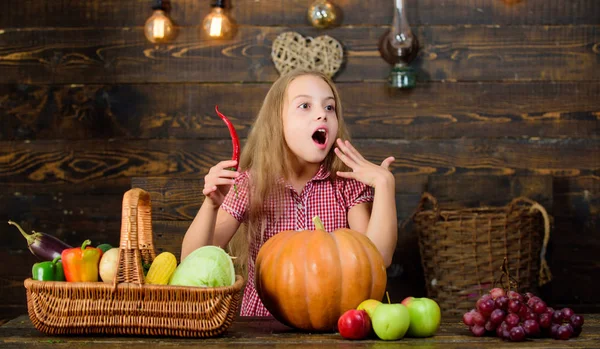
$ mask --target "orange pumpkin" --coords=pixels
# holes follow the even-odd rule
[[[330,233],[326,232],[319,218],[314,217],[316,230],[294,231],[283,231],[268,240],[259,251],[255,265],[255,284],[258,295],[269,312],[279,321],[291,327],[309,331],[335,331],[338,319],[347,310],[354,309],[363,301],[367,299],[381,300],[385,291],[387,281],[386,270],[381,254],[367,236],[349,229],[340,229]]]

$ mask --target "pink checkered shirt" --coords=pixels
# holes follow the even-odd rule
[[[300,194],[288,183],[285,184],[285,192],[274,199],[266,202],[264,207],[267,215],[267,225],[265,231],[264,242],[279,232],[287,230],[311,230],[315,229],[312,218],[318,215],[324,223],[325,230],[330,232],[339,229],[348,227],[347,216],[348,210],[354,205],[373,201],[374,189],[355,180],[344,179],[339,177],[332,181],[328,170],[321,166],[320,170],[305,186]],[[254,262],[262,245],[261,241],[253,241],[251,245],[248,263],[248,279],[243,296],[240,315],[245,316],[271,316],[261,301],[254,286]],[[235,180],[237,187],[237,196],[232,186],[221,207],[240,222],[245,222],[247,218],[249,173],[245,171]],[[281,212],[282,218],[276,220],[277,206]]]

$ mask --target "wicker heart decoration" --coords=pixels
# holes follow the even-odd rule
[[[272,59],[276,68],[282,75],[296,69],[306,69],[319,71],[331,77],[337,73],[341,66],[343,59],[343,50],[342,46],[338,41],[331,37],[326,35],[314,38],[308,37],[304,37],[300,34],[295,32],[284,32],[277,37],[273,42],[271,54]]]

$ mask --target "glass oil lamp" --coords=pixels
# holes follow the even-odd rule
[[[408,65],[417,55],[419,46],[417,38],[412,32],[407,19],[406,11],[405,0],[394,0],[394,6],[393,21],[391,29],[385,32],[380,39],[379,44],[379,50],[382,57],[386,62],[392,65],[392,69],[388,79],[389,85],[395,88],[413,88],[416,83],[416,71]]]

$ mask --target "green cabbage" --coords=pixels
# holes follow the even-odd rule
[[[221,248],[217,246],[208,245],[195,250],[186,257],[179,265],[176,269],[169,283],[171,285],[209,287],[217,287],[230,286],[235,283],[235,272],[233,263],[231,257]]]

